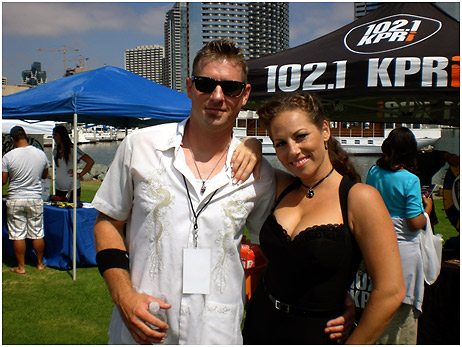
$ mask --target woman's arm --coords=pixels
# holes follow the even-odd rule
[[[239,183],[245,182],[252,172],[257,180],[260,178],[260,172],[262,161],[262,144],[258,139],[251,137],[247,137],[241,140],[241,144],[237,146],[231,158],[232,171],[234,184]]]
[[[89,172],[94,164],[94,161],[89,155],[85,154],[79,159],[82,160],[86,163],[86,164],[84,168],[77,174],[78,178],[80,178],[84,176],[87,172]]]
[[[351,189],[348,199],[348,210],[350,227],[363,256],[369,274],[373,283],[373,289],[358,325],[346,343],[351,344],[370,344],[375,342],[381,335],[391,320],[394,313],[401,304],[405,294],[405,289],[401,263],[395,229],[387,209],[380,195],[376,189],[370,186],[362,184],[357,184]]]
[[[406,219],[406,222],[409,228],[413,231],[417,231],[421,229],[425,228],[427,220],[423,213],[422,213],[417,216],[412,218]],[[433,207],[433,202],[431,198],[427,198],[423,196],[422,197],[424,206],[424,211],[429,215]]]

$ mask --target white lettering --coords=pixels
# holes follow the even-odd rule
[[[374,43],[378,43],[382,40],[390,37],[392,33],[390,32],[384,32],[386,33],[382,33],[378,34],[376,38],[373,42]]]
[[[405,87],[405,75],[412,75],[418,73],[420,70],[420,59],[416,57],[400,57],[396,59],[395,70],[395,80],[394,87]],[[407,68],[405,67],[410,66]]]
[[[316,84],[312,83],[318,78],[325,72],[327,67],[327,63],[323,62],[321,63],[307,64],[303,66],[303,71],[309,71],[307,72],[314,71],[306,77],[303,83],[302,90],[319,90],[324,89],[326,88],[325,84],[314,85]]]
[[[334,64],[337,64],[336,81],[336,85],[334,86],[338,89],[345,88],[346,80],[346,67],[347,61],[345,60],[341,61],[335,61]]]
[[[368,292],[361,292],[360,304],[361,306],[359,307],[363,308],[365,307],[370,296],[370,293]]]
[[[373,31],[373,33],[384,33],[388,31],[390,29],[391,23],[390,21],[385,21],[376,25]]]
[[[389,40],[389,42],[401,41],[405,41],[406,37],[407,37],[408,33],[403,31],[394,31]]]
[[[355,307],[361,307],[360,304],[359,299],[359,295],[360,291],[355,290],[351,290],[350,288],[350,293],[354,301],[355,305]]]
[[[357,45],[358,46],[363,46],[361,45],[365,44],[367,45],[372,44],[372,39],[377,35],[375,34],[371,35],[364,35],[361,39]]]
[[[275,92],[276,90],[276,81],[277,65],[271,65],[264,68],[267,69],[267,92]]]
[[[387,69],[394,58],[384,58],[382,62],[381,62],[379,67],[379,58],[373,58],[369,60],[368,77],[367,87],[378,87],[378,80],[380,77],[381,85],[385,87],[391,87],[392,85]]]
[[[444,69],[448,66],[449,60],[445,57],[424,57],[422,63],[422,87],[433,87],[433,75],[436,79],[436,87],[448,87],[448,72]]]
[[[353,299],[355,306],[356,307],[361,308],[365,308],[365,307],[370,296],[370,292],[363,291],[350,289],[350,294]]]
[[[301,64],[287,64],[289,65],[284,65],[280,67],[279,72],[278,84],[280,89],[285,92],[291,92],[295,91],[300,87],[301,77]]]

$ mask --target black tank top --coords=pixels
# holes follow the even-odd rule
[[[275,298],[282,302],[312,311],[332,311],[343,307],[346,294],[358,268],[361,258],[361,254],[354,238],[348,226],[348,216],[347,201],[349,190],[355,184],[344,176],[339,187],[339,196],[344,224],[330,224],[310,227],[302,231],[292,240],[287,233],[277,221],[272,212],[267,218],[260,232],[260,247],[268,261],[268,265],[264,277],[265,286]],[[290,191],[298,188],[302,182],[298,181],[285,189],[276,202],[273,211],[278,204]]]

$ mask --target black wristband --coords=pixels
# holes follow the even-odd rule
[[[129,256],[127,252],[119,249],[105,249],[98,252],[96,256],[96,261],[100,274],[103,276],[104,271],[111,268],[119,268],[124,270],[129,271]]]

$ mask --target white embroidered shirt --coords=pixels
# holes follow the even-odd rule
[[[186,164],[184,153],[180,145],[187,119],[180,123],[170,123],[142,129],[127,136],[119,147],[109,170],[92,203],[101,212],[118,220],[127,220],[127,242],[129,246],[131,279],[136,290],[157,297],[164,296],[171,307],[167,312],[169,328],[165,344],[242,344],[241,326],[245,289],[244,272],[240,259],[240,244],[245,224],[254,241],[274,202],[275,184],[273,169],[267,161],[263,162],[260,181],[252,176],[240,186],[232,184],[230,161],[234,148],[240,143],[238,139],[232,139],[224,169],[208,181],[204,194],[200,193],[201,184]],[[187,180],[192,203],[196,212],[201,208],[215,191],[215,195],[198,217],[198,248],[211,248],[210,294],[182,294],[183,248],[193,248],[193,217],[183,177]],[[111,344],[135,344],[115,306],[109,330]]]

